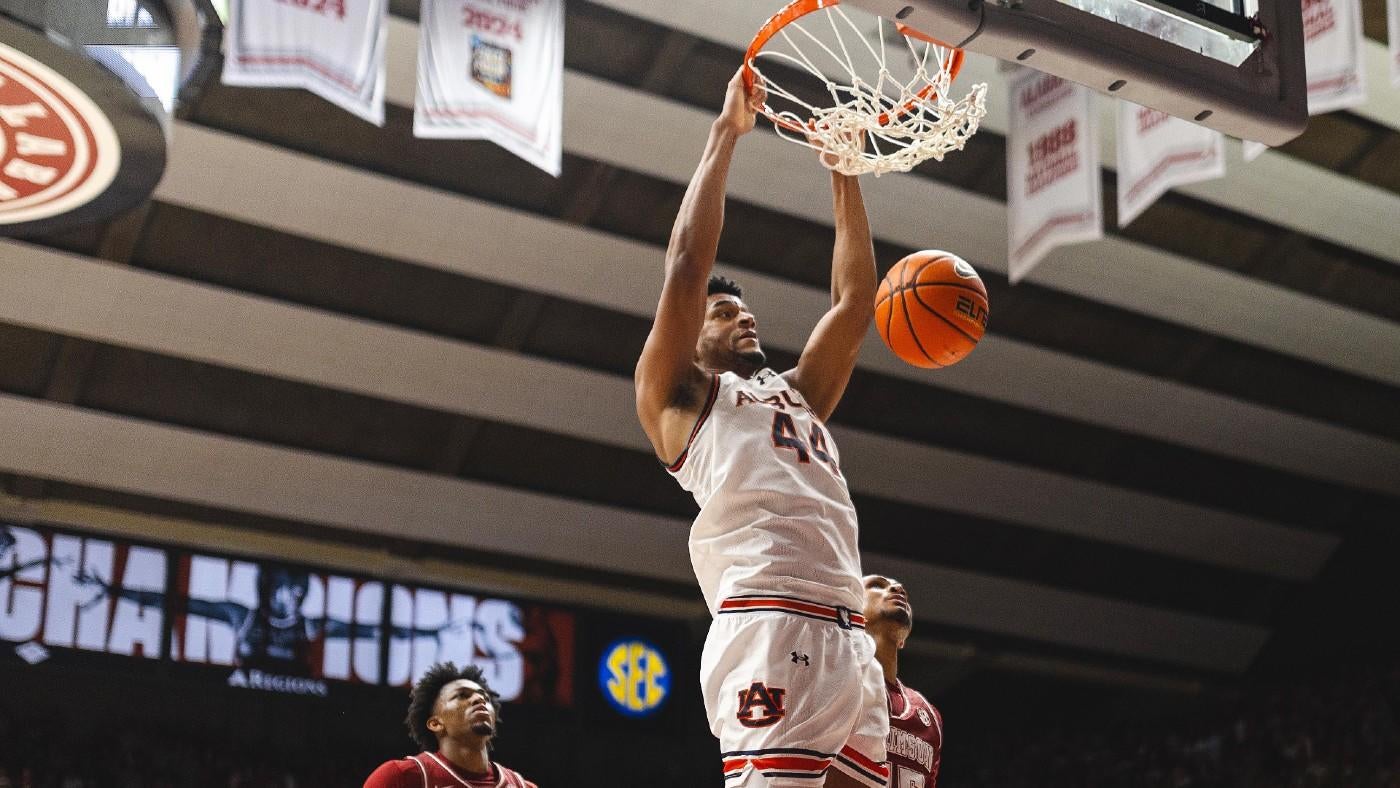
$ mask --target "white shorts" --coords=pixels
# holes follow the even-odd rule
[[[744,596],[725,599],[711,625],[701,659],[701,685],[712,732],[720,740],[726,786],[821,786],[828,768],[835,768],[872,788],[884,788],[888,777],[885,748],[889,722],[883,670],[874,657],[874,641],[865,633],[861,616],[844,609],[777,596]]]

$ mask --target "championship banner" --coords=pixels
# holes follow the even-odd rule
[[[72,662],[76,657],[106,655],[147,661],[160,659],[165,618],[163,594],[167,577],[167,556],[165,550],[103,539],[0,523],[0,666],[12,655],[30,666],[50,661]]]
[[[376,125],[383,125],[384,113],[386,22],[386,0],[229,0],[229,15],[225,33],[225,60],[222,83],[235,86],[290,87],[305,89]]]
[[[379,648],[384,599],[383,583],[277,563],[233,559],[220,556],[193,554],[179,560],[173,591],[179,606],[171,627],[171,656],[176,662],[224,667],[228,686],[288,694],[328,696],[332,682],[375,684],[379,682]]]
[[[1169,115],[1163,112],[1120,100],[1117,128],[1118,226],[1126,226],[1161,195],[1173,187],[1223,176],[1225,172],[1224,139],[1221,133]]]
[[[562,158],[562,94],[564,50],[564,0],[423,0],[420,15],[420,37],[414,135],[423,138],[487,139],[554,176],[560,175]]]
[[[1059,245],[1102,238],[1102,212],[1098,148],[1099,137],[1092,105],[1092,92],[1080,85],[1029,69],[1023,69],[1010,80],[1010,120],[1007,144],[1009,257],[1009,279],[1013,284],[1026,275],[1044,256]]]
[[[582,708],[598,720],[667,718],[673,660],[682,658],[684,634],[671,623],[600,611],[581,610],[469,591],[401,584],[358,574],[296,564],[134,543],[120,539],[0,521],[0,670],[45,666],[157,671],[217,683],[237,690],[310,697],[367,696],[408,687],[438,661],[478,665],[504,702],[552,710]],[[598,687],[580,691],[578,676],[599,675]]]
[[[575,617],[571,611],[442,589],[394,585],[390,592],[390,622],[387,684],[406,688],[421,678],[432,664],[443,661],[477,665],[501,700],[567,707],[574,704],[573,676],[575,633]]]
[[[1365,71],[1360,0],[1303,0],[1303,16],[1309,115],[1315,115],[1355,106],[1365,101]]]

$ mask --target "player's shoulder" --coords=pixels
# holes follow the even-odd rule
[[[918,690],[907,685],[902,685],[907,696],[912,702],[916,706],[925,708],[931,711],[936,715],[941,716],[936,707]]]
[[[409,756],[404,758],[384,762],[371,774],[364,784],[364,788],[421,788],[423,784],[423,776],[422,765]]]
[[[498,784],[507,788],[537,788],[536,784],[530,781],[517,772],[501,764],[497,763],[495,765],[500,775],[500,779]]]

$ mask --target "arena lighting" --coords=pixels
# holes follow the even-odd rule
[[[107,220],[147,199],[163,172],[170,119],[216,75],[222,24],[210,0],[0,0],[0,104],[11,108],[0,121],[0,234],[15,235],[42,233]]]

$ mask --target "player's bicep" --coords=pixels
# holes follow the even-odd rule
[[[692,382],[698,372],[694,364],[695,345],[703,323],[708,276],[702,279],[679,264],[668,272],[651,330],[646,340],[634,374],[638,409],[644,419],[657,417],[670,404],[677,390]]]
[[[840,305],[829,310],[818,323],[800,357],[796,368],[787,374],[789,382],[796,388],[821,419],[828,419],[844,394],[872,318],[870,311],[853,306]]]

